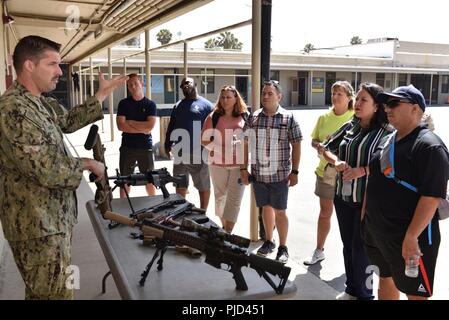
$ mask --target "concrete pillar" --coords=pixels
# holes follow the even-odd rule
[[[80,62],[78,70],[79,78],[79,104],[82,104],[83,102],[83,82],[81,71],[81,62]]]
[[[188,43],[186,41],[184,42],[183,59],[184,59],[183,64],[184,72],[183,70],[184,76],[185,79],[188,75],[188,66],[187,55],[188,57],[187,51],[188,47]]]
[[[149,29],[145,29],[145,63],[146,83],[146,97],[151,100],[151,75],[150,56],[150,51],[149,53],[150,45],[150,34]]]
[[[112,91],[109,97],[109,104],[110,120],[111,140],[112,141],[114,141],[114,120],[113,116],[114,112],[113,103],[113,93]],[[112,50],[109,46],[108,51],[108,67],[109,79],[112,79]]]
[[[93,66],[93,62],[92,57],[89,57],[90,71],[90,96],[94,96],[94,83]]]
[[[252,76],[252,112],[260,108],[261,76],[261,8],[262,0],[252,0],[252,56],[251,60]],[[258,217],[259,213],[255,202],[253,186],[251,184],[250,219],[250,238],[253,242],[258,240]]]
[[[123,74],[126,75],[127,73],[127,69],[126,58],[127,57],[123,58]],[[125,82],[124,89],[124,98],[127,98],[127,85]]]
[[[313,104],[313,95],[312,97],[313,93],[312,91],[313,77],[313,70],[311,70],[310,73],[310,77],[309,94],[309,103],[308,101],[309,106],[312,106]]]

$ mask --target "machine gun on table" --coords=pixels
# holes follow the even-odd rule
[[[164,202],[154,207],[146,208],[135,212],[128,194],[124,186],[127,185],[135,185],[142,182],[147,183],[151,183],[157,188],[162,190],[164,199],[168,199],[170,195],[165,185],[171,181],[177,188],[187,188],[189,181],[187,175],[181,174],[174,177],[170,175],[166,168],[159,169],[138,174],[133,174],[126,176],[120,176],[117,169],[117,176],[108,177],[104,154],[105,150],[104,146],[98,133],[98,125],[92,125],[84,146],[86,150],[93,150],[94,159],[105,165],[105,170],[103,178],[97,181],[97,176],[92,173],[89,176],[89,182],[95,182],[96,186],[95,201],[103,217],[107,211],[112,211],[111,202],[113,197],[112,192],[118,187],[124,188],[127,200],[132,213],[130,217],[137,217],[142,214],[149,215],[150,212],[155,213],[178,204],[185,203],[185,200],[172,200]],[[113,189],[109,184],[109,180],[114,180],[115,187]],[[113,228],[117,226],[117,223],[111,222],[108,227]]]
[[[268,283],[278,294],[282,294],[290,273],[291,269],[280,262],[246,252],[250,240],[234,235],[226,235],[216,227],[205,227],[187,219],[183,219],[178,230],[167,226],[152,222],[151,220],[146,219],[139,221],[122,216],[108,211],[105,216],[109,219],[130,226],[140,228],[144,236],[151,236],[156,238],[156,252],[141,275],[140,285],[143,286],[153,264],[160,254],[160,257],[157,263],[159,271],[163,269],[163,257],[169,245],[184,245],[198,250],[205,254],[205,262],[210,265],[221,270],[221,264],[225,264],[229,266],[229,270],[233,275],[237,290],[249,290],[240,268],[247,267],[254,269],[259,275],[265,279]],[[280,280],[278,285],[275,284],[272,278],[269,274],[278,277]]]

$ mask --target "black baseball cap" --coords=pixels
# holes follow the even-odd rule
[[[405,99],[409,100],[412,104],[418,104],[421,109],[425,112],[426,104],[425,99],[421,91],[412,85],[403,86],[396,88],[393,92],[389,93],[382,93],[378,94],[377,98],[381,103],[385,103],[396,100]]]

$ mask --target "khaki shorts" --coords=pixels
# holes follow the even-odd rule
[[[323,178],[317,175],[316,176],[315,194],[319,197],[325,199],[330,199],[330,200],[334,199],[335,193],[335,186],[327,184],[323,182]]]

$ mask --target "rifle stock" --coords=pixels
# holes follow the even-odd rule
[[[137,220],[130,218],[124,216],[113,212],[111,211],[106,211],[106,213],[102,216],[106,219],[117,222],[121,224],[128,225],[126,226],[134,227],[138,224]]]

